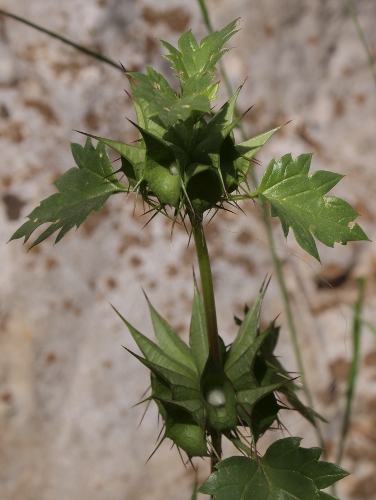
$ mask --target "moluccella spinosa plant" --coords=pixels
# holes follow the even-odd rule
[[[264,281],[252,306],[245,309],[244,319],[236,318],[238,332],[233,343],[226,347],[218,334],[212,276],[203,223],[204,216],[215,216],[219,209],[236,208],[240,200],[257,200],[263,210],[270,210],[270,216],[279,218],[286,238],[291,227],[299,246],[320,261],[314,237],[328,246],[369,239],[355,221],[358,214],[347,202],[325,194],[338,183],[342,175],[326,171],[309,172],[312,154],[303,154],[294,159],[288,154],[270,162],[258,187],[252,191],[247,180],[255,155],[279,127],[235,145],[234,129],[243,117],[234,117],[236,102],[242,85],[216,113],[212,111],[212,102],[216,99],[219,83],[215,81],[216,64],[227,51],[225,44],[237,32],[236,21],[211,34],[198,43],[190,30],[179,39],[177,48],[161,40],[178,81],[178,92],[174,91],[163,76],[150,67],[146,67],[146,74],[125,71],[132,91],[129,95],[135,108],[140,136],[136,146],[87,134],[86,145],[70,144],[76,164],[54,183],[59,192],[42,201],[30,214],[27,220],[10,239],[24,238],[25,243],[40,225],[50,223],[31,246],[37,245],[58,230],[56,243],[74,226],[79,227],[93,211],[100,211],[109,197],[119,193],[141,197],[153,216],[161,214],[171,219],[172,230],[176,221],[184,226],[189,237],[193,236],[199,265],[202,296],[194,279],[194,294],[188,346],[149,303],[157,345],[141,333],[117,312],[128,329],[144,357],[130,351],[151,373],[151,393],[146,401],[155,401],[164,424],[161,442],[167,438],[189,457],[211,457],[211,474],[198,490],[218,500],[267,500],[276,499],[329,500],[335,497],[322,491],[349,473],[337,465],[319,460],[322,448],[300,448],[301,437],[290,437],[276,441],[261,458],[257,451],[257,442],[272,425],[281,425],[279,410],[285,407],[281,400],[300,413],[314,426],[323,418],[301,402],[297,394],[298,387],[273,353],[278,340],[279,328],[273,320],[263,332],[259,328],[260,309],[269,282]],[[236,456],[221,460],[222,436],[231,441],[237,451]],[[106,146],[121,154],[121,169],[114,171],[106,151]]]

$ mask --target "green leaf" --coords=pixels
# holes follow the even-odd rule
[[[288,382],[283,380],[282,382],[240,391],[237,393],[238,405],[238,414],[251,430],[254,441],[257,442],[260,436],[265,433],[277,418],[278,412],[281,408],[278,404],[273,391],[279,391],[282,386]]]
[[[252,159],[272,135],[281,129],[284,125],[275,128],[269,131],[249,139],[241,143],[236,145],[235,147],[238,153],[248,159]]]
[[[188,400],[184,400],[174,401],[170,399],[166,398],[159,398],[162,405],[166,408],[168,407],[165,405],[173,405],[174,407],[178,407],[189,413],[197,424],[201,426],[204,430],[205,426],[205,413],[203,403],[200,399]],[[158,398],[153,395],[154,399]]]
[[[199,399],[200,395],[198,383],[190,378],[151,362],[143,358],[126,348],[125,349],[156,375],[160,377],[168,383],[171,387],[173,400],[180,401]]]
[[[243,457],[232,457],[219,462],[216,466],[217,472],[212,473],[199,490],[200,493],[212,495],[214,500],[275,500],[279,499],[308,500],[330,499],[330,496],[323,495],[320,490],[347,476],[349,473],[337,465],[326,462],[317,462],[322,450],[318,448],[305,449],[299,447],[301,438],[286,438],[273,443],[268,449],[264,456],[257,461],[251,458]]]
[[[216,69],[215,65],[218,61],[229,49],[223,49],[224,44],[237,32],[236,28],[237,20],[235,20],[219,31],[216,31],[203,39],[199,45],[190,31],[182,35],[178,42],[178,46],[180,51],[167,42],[161,40],[162,45],[169,51],[169,54],[164,57],[172,62],[172,67],[177,73],[180,79],[184,81],[198,73],[213,73]]]
[[[287,237],[290,226],[299,245],[311,255],[320,261],[320,259],[313,236],[327,246],[333,247],[335,242],[345,245],[349,241],[369,240],[359,225],[352,221],[359,215],[348,203],[339,198],[323,195],[336,185],[343,176],[327,171],[317,171],[312,174],[308,175],[312,155],[308,154],[298,156],[294,161],[289,153],[277,161],[273,160],[267,168],[259,187],[253,194],[258,195],[261,202],[269,202],[271,206],[271,216],[276,216],[280,218],[285,237]]]
[[[85,133],[85,135],[95,139],[99,142],[109,147],[120,154],[132,166],[133,174],[130,179],[126,172],[124,172],[127,176],[130,182],[134,184],[143,178],[144,171],[145,165],[145,158],[146,152],[145,147],[139,147],[134,146],[124,143],[108,139]]]
[[[110,195],[121,192],[128,192],[128,189],[118,182],[106,151],[104,145],[100,144],[94,149],[89,138],[84,148],[76,143],[72,147],[72,153],[78,166],[70,169],[54,183],[59,192],[42,201],[40,205],[27,216],[30,220],[25,223],[12,235],[11,240],[23,237],[25,243],[31,235],[41,224],[52,223],[34,242],[30,248],[40,243],[55,232],[60,230],[56,238],[55,243],[59,242],[74,225],[78,229],[88,217],[92,211],[100,212]]]
[[[177,361],[188,369],[196,380],[198,380],[197,375],[197,367],[194,358],[190,349],[187,345],[171,327],[156,311],[148,300],[148,304],[156,338],[161,349],[169,356]]]
[[[146,67],[147,75],[132,72],[128,73],[130,77],[140,83],[135,89],[132,97],[144,100],[149,103],[148,114],[152,117],[157,116],[165,128],[169,127],[178,120],[185,120],[190,117],[193,111],[199,111],[205,113],[210,113],[210,102],[208,96],[203,93],[203,84],[208,84],[207,80],[192,82],[191,86],[194,91],[200,91],[200,93],[192,93],[181,97],[175,94],[164,77],[150,67]]]
[[[254,388],[259,385],[253,371],[253,367],[258,353],[263,343],[273,328],[274,324],[272,322],[263,333],[256,337],[256,338],[236,361],[227,368],[225,364],[225,372],[232,382],[237,391]]]
[[[319,500],[338,500],[338,498],[331,495],[325,492],[320,491],[319,494]]]
[[[157,365],[192,379],[193,380],[198,381],[197,374],[178,361],[167,354],[159,347],[149,339],[137,330],[114,308],[115,311],[128,328],[133,338],[141,351],[147,360]]]
[[[225,372],[227,372],[231,367],[246,351],[254,341],[257,336],[260,312],[263,298],[264,298],[268,284],[263,283],[263,284],[253,304],[251,309],[249,309],[240,327],[238,334],[229,351],[225,366]]]
[[[240,404],[245,404],[253,406],[254,404],[266,395],[278,390],[287,382],[281,382],[279,383],[272,384],[265,386],[259,387],[251,389],[242,390],[237,392],[237,398]]]
[[[278,413],[281,408],[277,401],[274,393],[270,393],[258,400],[248,414],[250,414],[250,418],[248,418],[248,426],[250,427],[253,438],[256,443],[259,439],[273,424],[278,418]],[[245,422],[247,422],[247,418],[243,417]]]
[[[156,118],[151,119],[149,108],[149,101],[141,98],[137,98],[133,95],[128,97],[130,97],[136,113],[138,125],[143,129],[144,129],[158,137],[162,137],[166,130],[162,124],[158,122]],[[134,92],[137,87],[136,80],[127,72],[127,77],[131,87]],[[142,141],[140,141],[140,145],[142,145]]]
[[[233,117],[235,109],[237,98],[243,85],[241,85],[232,96],[220,109],[200,132],[196,140],[197,144],[194,148],[191,154],[192,162],[212,165],[218,168],[220,167],[220,158],[219,154],[223,142],[243,116],[239,117],[233,121]]]
[[[205,311],[203,302],[198,290],[195,282],[194,284],[194,291],[193,306],[190,327],[190,336],[189,340],[192,354],[196,364],[199,375],[201,375],[205,366],[209,353],[209,348],[206,323]]]

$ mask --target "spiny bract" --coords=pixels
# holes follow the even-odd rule
[[[280,330],[272,323],[261,333],[259,329],[259,318],[262,302],[267,287],[264,283],[252,307],[247,310],[243,321],[237,320],[240,326],[236,339],[227,350],[221,340],[221,365],[217,364],[209,354],[204,310],[201,297],[195,284],[193,306],[190,330],[189,347],[149,303],[151,317],[158,345],[154,343],[136,329],[118,313],[126,325],[144,356],[143,358],[130,351],[133,355],[151,371],[151,399],[155,401],[164,423],[165,432],[162,439],[169,438],[189,456],[207,456],[210,452],[209,433],[215,432],[225,435],[238,449],[252,453],[238,429],[239,426],[249,428],[254,444],[274,422],[279,423],[278,413],[282,407],[275,395],[276,391],[284,395],[292,407],[301,412],[314,426],[317,414],[302,404],[296,395],[297,387],[273,354]]]

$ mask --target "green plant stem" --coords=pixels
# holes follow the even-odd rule
[[[273,263],[275,268],[284,306],[285,311],[289,327],[291,339],[293,345],[294,353],[300,374],[303,387],[303,391],[307,400],[308,405],[312,408],[313,404],[312,397],[306,380],[302,358],[297,338],[297,333],[294,322],[292,310],[282,270],[282,267],[275,248],[275,243],[269,218],[266,211],[266,207],[262,205],[263,222],[266,230],[268,241],[271,251]],[[212,34],[213,30],[205,0],[198,0],[201,10],[204,22],[209,32]],[[224,67],[220,66],[221,72],[229,95],[232,95],[231,85]],[[323,458],[325,458],[324,440],[317,422],[315,429],[318,441],[323,450]],[[255,189],[259,184],[254,168],[251,168],[250,172]],[[246,135],[241,122],[239,128],[243,140],[246,140]],[[235,116],[240,114],[235,107]]]
[[[376,88],[376,69],[375,64],[370,51],[362,29],[359,22],[354,6],[351,0],[346,0],[347,7],[354,24],[357,31],[358,36],[363,46],[367,56],[369,66],[372,73],[373,79]]]
[[[220,357],[218,331],[213,283],[209,255],[202,222],[196,218],[192,217],[191,221],[198,262],[199,265],[203,299],[208,336],[209,352],[217,364],[220,365]],[[211,472],[215,471],[215,465],[220,459],[222,454],[221,435],[212,429],[210,433],[213,449],[211,455]]]
[[[339,465],[342,459],[344,448],[349,426],[353,399],[358,371],[360,356],[360,337],[362,320],[361,317],[361,313],[363,305],[366,280],[362,277],[358,279],[358,285],[359,289],[358,298],[354,308],[354,312],[352,332],[352,338],[353,348],[352,359],[347,381],[347,385],[346,406],[343,421],[340,441],[337,458],[337,464]]]
[[[208,335],[209,351],[216,363],[220,366],[220,357],[217,322],[215,301],[212,276],[208,250],[202,223],[196,219],[192,219],[192,223],[193,233],[200,272],[204,307],[205,309],[206,322]]]
[[[11,18],[29,26],[37,30],[57,39],[66,44],[100,61],[110,65],[123,72],[121,65],[110,59],[96,52],[86,48],[56,33],[44,28],[25,19],[21,17],[6,11],[0,8],[0,14]]]

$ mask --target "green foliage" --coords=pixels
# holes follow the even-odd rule
[[[199,45],[192,34],[190,30],[179,39],[178,44],[179,50],[174,47],[166,41],[161,41],[164,47],[168,50],[170,54],[164,57],[172,62],[172,68],[176,71],[177,75],[183,82],[187,82],[191,78],[197,78],[208,73],[213,73],[216,69],[216,62],[230,49],[223,49],[225,44],[238,30],[235,29],[238,20],[234,20],[221,30],[213,33],[204,38]]]
[[[318,460],[323,450],[319,448],[300,448],[301,438],[292,437],[278,440],[269,447],[264,456],[257,460],[245,457],[232,457],[219,462],[216,466],[217,471],[212,473],[199,489],[201,493],[212,495],[215,500],[256,500],[277,499],[316,500],[333,499],[335,498],[321,491],[349,474],[349,473],[337,465]]]
[[[136,329],[116,311],[129,330],[145,358],[128,351],[151,371],[151,398],[156,402],[165,426],[165,432],[162,439],[169,438],[190,456],[204,456],[208,455],[207,444],[211,428],[229,438],[237,448],[242,449],[248,445],[242,441],[237,427],[249,427],[254,443],[275,421],[279,422],[278,412],[282,407],[277,401],[276,392],[289,396],[291,392],[294,397],[289,399],[292,407],[314,422],[313,417],[318,415],[301,403],[295,393],[295,386],[284,369],[273,355],[273,351],[277,342],[279,329],[272,322],[264,332],[260,333],[259,326],[259,319],[262,302],[268,285],[264,282],[254,303],[240,323],[238,334],[228,349],[224,348],[221,365],[217,364],[210,353],[208,344],[205,311],[201,297],[195,284],[190,332],[189,347],[149,303],[149,309],[158,346]]]
[[[28,215],[29,221],[25,223],[12,235],[11,240],[24,237],[25,243],[34,231],[44,223],[52,223],[35,241],[30,248],[40,243],[55,232],[60,230],[56,238],[55,243],[59,242],[68,231],[74,227],[78,228],[88,217],[92,211],[100,212],[110,195],[121,192],[129,191],[117,181],[105,147],[99,143],[96,149],[88,138],[84,148],[78,144],[72,144],[72,153],[78,167],[74,167],[69,170],[54,183],[60,192],[51,196],[44,201]]]
[[[312,155],[302,155],[293,161],[290,154],[270,163],[257,190],[252,193],[248,187],[247,177],[253,157],[265,143],[280,127],[235,145],[233,130],[243,116],[234,118],[235,108],[241,86],[215,114],[211,114],[211,101],[216,98],[218,84],[213,82],[215,65],[227,50],[223,46],[236,32],[236,20],[220,31],[211,34],[198,43],[189,30],[179,39],[178,50],[166,42],[162,42],[169,52],[167,56],[177,74],[180,84],[179,92],[175,92],[165,78],[151,67],[146,67],[146,74],[131,72],[127,74],[133,93],[132,98],[138,121],[135,125],[141,134],[137,147],[109,139],[93,136],[100,144],[95,149],[88,140],[84,148],[76,144],[72,145],[72,152],[78,167],[69,171],[54,183],[61,192],[43,201],[29,216],[29,220],[10,239],[24,237],[26,242],[37,227],[46,222],[52,223],[33,244],[38,244],[60,228],[56,243],[74,226],[78,228],[93,210],[100,211],[111,194],[134,191],[154,210],[173,218],[201,220],[205,211],[221,208],[226,202],[235,203],[240,199],[259,197],[260,202],[270,202],[271,216],[279,216],[286,238],[291,227],[298,242],[307,252],[320,259],[313,236],[327,245],[368,239],[362,229],[352,221],[359,215],[344,201],[332,196],[324,196],[343,176],[322,170],[308,175]],[[110,147],[121,155],[122,161],[121,171],[128,180],[129,186],[125,187],[117,181],[103,145]],[[173,216],[169,211],[170,206],[173,210]]]
[[[320,259],[312,234],[320,241],[327,246],[333,247],[335,242],[345,245],[349,241],[369,240],[358,224],[353,222],[358,215],[356,211],[345,201],[336,197],[324,195],[336,185],[343,176],[327,171],[317,171],[312,174],[308,175],[312,155],[308,154],[300,155],[294,161],[289,153],[277,161],[271,161],[256,192],[260,200],[269,202],[271,207],[271,217],[279,216],[285,237],[287,237],[290,226],[293,231],[296,239],[300,246],[319,261]]]

